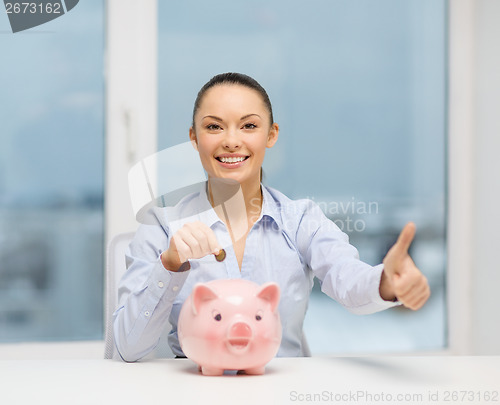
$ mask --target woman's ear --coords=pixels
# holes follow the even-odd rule
[[[279,127],[277,123],[273,123],[270,129],[267,140],[266,147],[269,148],[273,147],[274,145],[277,141],[279,133]]]
[[[193,146],[193,148],[197,151],[198,151],[197,138],[193,127],[190,127],[189,132],[189,137]]]

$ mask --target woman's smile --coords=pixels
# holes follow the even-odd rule
[[[221,167],[229,169],[233,169],[238,168],[244,165],[250,157],[249,155],[235,154],[225,153],[219,155],[215,157]]]

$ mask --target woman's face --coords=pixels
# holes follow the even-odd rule
[[[233,84],[224,84],[215,86],[207,90],[195,115],[194,128],[190,128],[190,138],[194,143],[200,155],[201,162],[209,177],[226,178],[238,181],[241,185],[254,182],[260,182],[260,171],[265,154],[265,149],[273,146],[278,138],[279,129],[277,124],[270,122],[270,114],[260,95],[257,91],[241,85]]]

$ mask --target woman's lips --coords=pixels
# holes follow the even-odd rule
[[[238,168],[244,165],[247,160],[248,160],[249,156],[219,156],[215,158],[220,166],[231,169]]]

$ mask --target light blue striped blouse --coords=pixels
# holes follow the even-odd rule
[[[370,314],[399,304],[385,301],[378,294],[383,265],[373,267],[359,260],[358,252],[348,241],[348,237],[310,200],[291,200],[277,190],[262,185],[263,203],[261,215],[247,236],[241,272],[239,268],[228,231],[209,203],[205,188],[184,198],[174,207],[156,207],[152,209],[149,223],[140,226],[127,252],[127,270],[120,283],[119,290],[119,303],[114,315],[114,333],[117,350],[125,361],[134,361],[143,357],[153,350],[168,322],[173,326],[168,338],[173,354],[183,356],[177,337],[177,321],[182,304],[191,291],[195,283],[224,278],[244,278],[260,284],[270,281],[278,283],[282,292],[279,310],[283,328],[282,341],[277,356],[303,356],[302,329],[314,276],[320,280],[322,291],[353,313]],[[160,254],[168,248],[171,236],[185,223],[200,220],[211,227],[228,255],[223,262],[217,262],[213,255],[190,261],[191,269],[181,272],[170,272],[164,268],[159,258]]]

